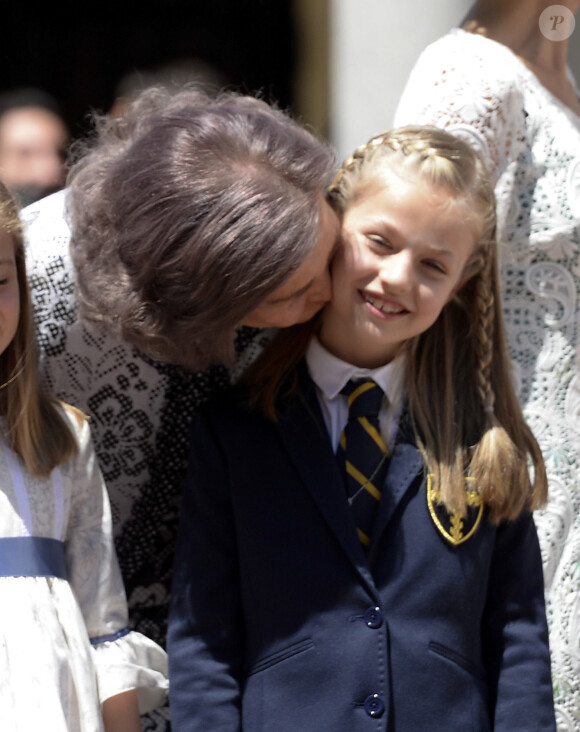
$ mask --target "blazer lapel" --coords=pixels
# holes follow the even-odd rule
[[[369,558],[369,562],[378,543],[378,539],[387,526],[399,504],[409,488],[415,481],[424,468],[424,464],[422,456],[416,445],[409,442],[401,442],[396,444],[389,466],[385,480],[373,529]]]
[[[368,588],[374,595],[376,593],[363,548],[356,533],[353,516],[345,496],[344,482],[332,449],[313,384],[307,374],[303,373],[300,380],[300,390],[293,398],[291,404],[284,412],[277,425],[280,434],[289,456],[297,468],[315,503],[348,557],[358,570]]]

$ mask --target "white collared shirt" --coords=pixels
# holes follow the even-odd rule
[[[374,380],[384,391],[386,398],[379,414],[379,421],[382,435],[391,451],[394,445],[403,402],[402,384],[403,358],[399,357],[384,366],[374,369],[360,368],[343,361],[330,353],[322,346],[317,338],[313,338],[308,347],[306,354],[306,361],[310,375],[317,388],[317,393],[323,416],[331,441],[332,447],[336,451],[341,434],[348,420],[348,409],[347,398],[340,393],[350,379],[367,378]]]

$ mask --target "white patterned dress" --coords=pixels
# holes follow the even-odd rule
[[[559,732],[580,731],[580,250],[580,118],[553,96],[506,46],[456,28],[424,50],[412,72],[395,116],[395,126],[415,123],[442,126],[468,140],[487,160],[496,185],[502,285],[509,342],[520,399],[527,419],[539,441],[547,463],[549,482],[549,504],[536,515],[544,563],[557,720]]]
[[[30,474],[8,444],[0,431],[0,730],[14,732],[45,730],[52,732],[100,732],[103,728],[99,706],[108,697],[136,687],[142,713],[162,704],[168,687],[166,653],[156,644],[139,633],[129,632],[125,594],[113,547],[110,510],[104,483],[97,464],[86,419],[81,426],[76,417],[69,413],[70,424],[78,439],[79,454],[43,479]]]

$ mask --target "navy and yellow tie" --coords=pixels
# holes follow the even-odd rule
[[[349,381],[341,393],[347,396],[349,410],[348,421],[342,433],[337,451],[339,463],[345,472],[348,499],[354,514],[359,539],[366,549],[370,545],[372,528],[390,455],[388,448],[380,433],[378,416],[383,398],[383,391],[374,381],[367,379]]]

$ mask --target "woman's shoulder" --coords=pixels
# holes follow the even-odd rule
[[[465,74],[471,69],[477,68],[482,73],[494,75],[499,79],[511,78],[519,73],[521,64],[518,58],[507,46],[481,35],[471,33],[459,28],[454,28],[445,35],[428,45],[419,57],[418,63],[429,65],[433,68],[447,67],[451,70]]]
[[[411,72],[403,96],[403,108],[405,104],[405,97],[410,94],[415,99],[408,100],[416,105],[420,105],[422,96],[438,98],[441,105],[441,96],[450,101],[454,100],[459,107],[468,99],[471,103],[478,95],[487,100],[488,106],[493,106],[493,100],[506,98],[515,93],[519,96],[522,83],[526,70],[522,63],[510,49],[496,41],[455,28],[425,48],[417,60]],[[396,119],[396,125],[401,124]]]
[[[487,160],[495,177],[519,151],[519,147],[526,136],[525,129],[525,75],[526,69],[510,49],[494,41],[456,28],[424,50],[411,72],[395,113],[395,126],[411,124],[427,124],[445,128],[466,140]]]

